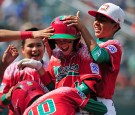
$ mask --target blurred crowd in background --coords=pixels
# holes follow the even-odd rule
[[[121,65],[121,69],[117,80],[116,87],[116,91],[115,95],[117,98],[116,99],[116,104],[120,106],[124,104],[118,97],[122,95],[123,99],[128,99],[125,101],[131,100],[135,94],[135,87],[135,44],[135,0],[0,0],[0,29],[21,30],[25,30],[32,27],[38,27],[39,29],[43,29],[47,27],[48,27],[51,22],[56,16],[63,15],[75,15],[79,9],[81,16],[79,16],[94,37],[94,33],[92,27],[92,23],[94,19],[86,12],[91,9],[98,9],[98,7],[102,4],[106,2],[110,2],[114,3],[118,5],[125,11],[126,15],[125,23],[123,25],[123,29],[115,35],[115,39],[119,39],[123,46],[123,55]],[[10,44],[14,44],[20,51],[20,41],[15,40],[17,41],[7,42],[1,42],[0,45],[0,59],[2,56],[4,51],[8,46]],[[16,61],[21,59],[22,57],[21,52],[19,56],[15,61]],[[48,54],[44,54],[44,59],[49,61],[47,55]],[[130,106],[135,105],[135,101],[131,101],[134,103]],[[122,115],[126,115],[125,111]],[[122,104],[121,105],[118,103],[122,103]],[[121,93],[118,92],[121,91]]]

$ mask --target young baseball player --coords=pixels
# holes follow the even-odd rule
[[[63,20],[65,16],[59,16],[55,18],[51,24],[51,25],[54,29],[54,35],[50,36],[50,39],[52,43],[54,42],[58,48],[54,49],[53,54],[48,65],[47,71],[51,76],[51,77],[55,84],[55,88],[64,87],[66,86],[74,88],[76,87],[87,96],[94,96],[96,92],[96,82],[100,80],[101,79],[100,72],[99,68],[97,64],[93,62],[93,60],[90,56],[87,47],[84,46],[80,41],[80,36],[81,38],[79,31],[74,27],[68,27],[65,23],[64,25]],[[31,63],[34,61],[34,63],[36,63],[33,59],[33,61],[30,62],[30,60],[22,60],[22,61],[19,65],[19,67],[27,66],[34,67],[36,66]],[[40,71],[42,69],[41,67]],[[45,76],[44,79],[46,78]]]
[[[12,90],[12,86],[16,85],[19,81],[26,80],[34,80],[36,81],[43,86],[46,91],[48,89],[45,87],[40,79],[39,73],[35,70],[39,68],[39,65],[36,66],[36,69],[31,68],[25,68],[22,70],[19,69],[17,65],[18,65],[19,62],[15,62],[8,66],[4,73],[2,82],[0,86],[0,92],[1,96],[0,101],[0,106],[8,106],[6,105],[10,104],[11,94]],[[42,60],[45,49],[45,47],[42,38],[39,38],[35,39],[28,39],[22,40],[22,53],[25,59],[26,58],[31,59],[39,61],[41,61],[44,68],[48,67],[47,66],[47,62],[46,62]],[[14,113],[12,113],[12,105],[9,105],[9,115],[14,115]],[[28,31],[33,31],[33,29],[35,30],[35,28],[32,28]],[[47,34],[48,36],[48,33]]]
[[[17,115],[75,115],[75,114],[77,107],[80,107],[85,109],[88,111],[92,111],[96,114],[93,115],[102,115],[105,113],[101,110],[97,110],[104,107],[102,103],[92,100],[94,99],[87,98],[83,98],[76,88],[65,87],[61,87],[50,92],[46,94],[44,93],[46,93],[37,82],[30,80],[24,80],[15,85],[12,92],[11,102],[13,105],[14,114]],[[95,110],[92,108],[95,103]],[[89,103],[89,100],[91,100],[91,103]]]
[[[52,32],[55,30],[51,27],[49,27],[47,28],[42,30],[34,31],[29,31],[31,30],[27,31],[14,31],[10,30],[0,29],[0,42],[4,42],[14,40],[23,40],[28,38],[32,38],[45,37],[51,37],[49,36],[54,34]]]
[[[75,26],[80,30],[85,41],[87,45],[90,52],[90,54],[96,63],[98,63],[101,71],[102,78],[101,82],[99,82],[98,81],[96,90],[97,92],[97,99],[102,102],[107,106],[108,112],[104,115],[116,115],[116,113],[112,99],[113,93],[114,95],[115,85],[116,79],[120,69],[120,64],[122,53],[122,48],[119,41],[113,39],[114,34],[121,28],[124,21],[124,17],[125,15],[122,9],[118,6],[114,4],[110,3],[105,3],[97,10],[99,11],[88,11],[89,14],[95,17],[94,24],[93,22],[93,26],[95,33],[96,38],[97,37],[96,42],[94,39],[86,28],[82,23],[79,18],[79,11],[76,16],[69,16],[65,18],[66,20],[64,23],[68,24],[68,26],[74,25]]]

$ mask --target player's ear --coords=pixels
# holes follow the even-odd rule
[[[114,23],[113,27],[114,27],[115,32],[119,30],[120,28],[119,24],[115,23]]]

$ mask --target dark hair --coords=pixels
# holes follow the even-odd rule
[[[55,44],[55,40],[51,39],[48,39],[48,41],[49,45],[52,50],[56,48]]]
[[[26,29],[25,31],[38,31],[39,29],[35,27],[31,27],[33,28]],[[21,45],[24,46],[25,42],[25,40],[22,40]]]

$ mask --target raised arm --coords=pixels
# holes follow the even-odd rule
[[[17,48],[13,45],[9,45],[7,49],[5,51],[2,58],[0,65],[1,70],[0,71],[0,78],[2,76],[6,68],[17,58],[19,54]]]
[[[65,19],[64,23],[68,24],[68,26],[76,26],[81,33],[84,40],[89,50],[91,51],[96,47],[97,43],[96,42],[88,30],[82,22],[79,15],[80,15],[80,14],[79,10],[76,15],[77,16],[70,15],[65,17],[64,19]]]
[[[53,35],[53,33],[51,33],[55,30],[51,27],[49,27],[47,28],[42,30],[36,31],[16,31],[10,30],[0,29],[0,42],[4,42],[13,40],[17,40],[31,38],[47,37],[49,37],[51,35]]]

